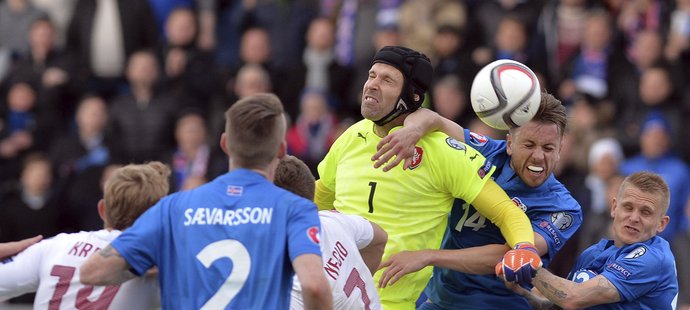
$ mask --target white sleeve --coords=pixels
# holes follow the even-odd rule
[[[40,281],[40,273],[42,253],[49,244],[51,240],[45,240],[31,246],[4,264],[0,264],[0,302],[26,293],[37,291]]]
[[[354,215],[346,215],[341,213],[339,218],[344,225],[350,229],[353,234],[358,249],[361,249],[369,245],[372,241],[374,236],[372,224],[367,220],[360,216]]]

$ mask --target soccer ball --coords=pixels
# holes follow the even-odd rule
[[[511,60],[497,60],[485,66],[478,72],[473,81],[470,94],[472,107],[479,118],[488,125],[494,128],[502,130],[518,127],[528,122],[536,113],[539,107],[541,98],[541,91],[540,84],[535,74],[531,69],[519,62]]]

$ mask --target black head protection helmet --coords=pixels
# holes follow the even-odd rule
[[[382,126],[404,113],[416,111],[424,101],[425,94],[431,83],[433,71],[431,63],[429,59],[426,55],[405,47],[395,46],[386,46],[377,52],[371,64],[382,63],[393,66],[401,72],[404,78],[404,82],[402,90],[397,103],[393,110],[387,115],[380,119],[375,121],[377,125]],[[415,101],[415,94],[419,96]]]

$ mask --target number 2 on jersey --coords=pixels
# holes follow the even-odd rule
[[[463,216],[461,218],[458,222],[455,227],[456,231],[461,232],[463,227],[471,227],[475,232],[485,227],[486,218],[478,212],[476,210],[472,215],[468,217],[471,207],[469,204],[465,203],[462,206],[464,210]]]
[[[241,242],[231,239],[226,239],[211,243],[205,247],[198,253],[196,257],[206,268],[210,268],[214,261],[223,258],[228,258],[233,262],[233,267],[232,271],[221,286],[211,298],[205,303],[201,309],[223,309],[227,306],[243,287],[249,275],[251,264],[251,260],[249,252]]]

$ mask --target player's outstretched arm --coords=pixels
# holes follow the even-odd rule
[[[602,275],[598,275],[587,281],[580,283],[573,282],[555,275],[544,268],[538,270],[533,282],[539,290],[541,294],[555,304],[565,309],[582,308],[586,308],[596,305],[619,302],[621,300],[620,295],[617,289],[607,278]]]
[[[372,222],[370,222],[373,229],[373,238],[369,245],[359,250],[363,260],[369,269],[372,275],[376,272],[381,262],[382,256],[384,252],[388,237],[387,233],[378,225]]]
[[[315,254],[303,254],[295,258],[293,262],[293,267],[302,286],[302,292],[305,309],[333,309],[333,304],[331,288],[322,270],[322,261],[320,256]]]
[[[0,243],[0,261],[10,256],[12,256],[21,252],[30,246],[38,242],[42,239],[41,235],[33,237],[18,241],[12,242]]]
[[[318,208],[318,210],[331,210],[335,209],[333,205],[335,198],[335,192],[324,185],[320,180],[316,180],[315,184],[314,201]]]
[[[90,256],[80,269],[80,280],[82,284],[99,286],[108,285],[117,285],[135,277],[135,275],[128,271],[131,267],[113,246],[108,245],[107,247]]]
[[[531,292],[526,289],[515,283],[507,282],[505,285],[519,295],[525,297],[533,310],[557,310],[561,308],[556,305],[549,300],[544,297],[540,294],[534,293],[539,291],[534,287]]]
[[[464,135],[463,128],[456,123],[441,116],[435,112],[424,108],[420,108],[405,119],[404,123],[404,127],[389,134],[380,141],[377,146],[377,152],[371,159],[375,162],[373,167],[378,168],[385,164],[383,171],[388,171],[397,166],[400,162],[405,161],[403,169],[407,169],[411,165],[414,154],[414,147],[424,134],[440,130],[456,140],[464,142]]]

